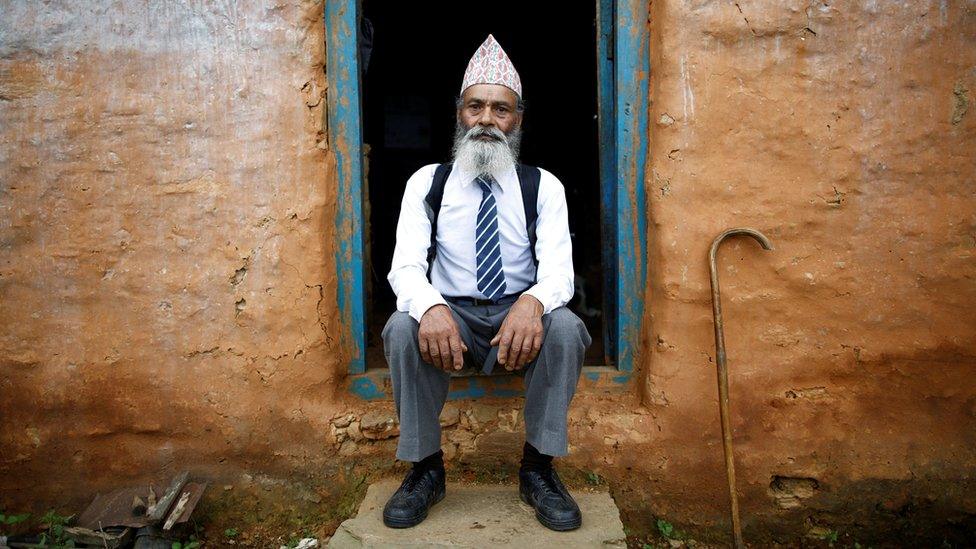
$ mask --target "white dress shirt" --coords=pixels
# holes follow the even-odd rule
[[[402,201],[396,236],[396,244],[388,280],[397,297],[397,310],[409,313],[417,322],[431,306],[447,303],[443,296],[481,298],[485,297],[477,288],[475,236],[476,221],[483,193],[474,176],[453,168],[446,181],[438,221],[436,254],[429,282],[427,276],[431,224],[426,213],[424,200],[431,186],[437,163],[422,167],[409,178]],[[492,193],[496,199],[501,253],[507,295],[524,290],[542,303],[545,314],[569,302],[574,292],[574,273],[565,192],[560,180],[543,169],[539,185],[536,253],[538,270],[534,266],[525,223],[525,215],[519,180],[513,167],[509,172],[492,184]]]

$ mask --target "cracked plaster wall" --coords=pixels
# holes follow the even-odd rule
[[[976,469],[976,385],[972,382],[976,359],[976,262],[976,120],[968,110],[976,88],[976,3],[970,1],[860,2],[658,1],[652,4],[651,159],[647,177],[650,217],[645,400],[661,431],[641,451],[651,467],[649,499],[660,513],[698,523],[728,500],[723,485],[707,254],[712,239],[726,227],[748,226],[763,230],[776,248],[768,253],[746,238],[727,241],[719,255],[740,490],[745,520],[829,525],[873,522],[895,531],[906,516],[929,513],[941,528],[954,519],[974,529],[973,473]]]
[[[0,473],[3,497],[42,498],[51,494],[88,494],[90,489],[191,464],[217,471],[222,464],[283,470],[293,467],[319,451],[325,433],[315,419],[331,406],[340,381],[333,257],[334,159],[322,145],[325,87],[322,6],[321,2],[106,2],[5,2],[0,20],[0,274]]]
[[[777,250],[765,253],[751,242],[732,240],[721,253],[741,494],[747,525],[794,528],[846,516],[886,523],[909,509],[971,519],[976,417],[974,295],[974,117],[976,6],[973,2],[727,2],[699,0],[652,2],[649,191],[648,313],[637,387],[622,395],[581,394],[572,411],[573,454],[566,464],[607,477],[631,525],[658,514],[691,526],[724,524],[725,496],[715,386],[706,252],[712,238],[726,226],[749,225],[767,232]],[[364,404],[342,394],[332,239],[335,192],[334,159],[322,142],[325,86],[320,2],[94,4],[92,8],[17,2],[5,9],[0,46],[0,340],[1,478],[10,501],[85,491],[189,464],[210,474],[237,468],[289,476],[317,467],[391,456],[397,432],[389,404]],[[510,461],[521,441],[518,399],[451,404],[443,417],[449,457],[463,463]]]

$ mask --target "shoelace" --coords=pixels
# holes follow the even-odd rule
[[[401,489],[412,492],[423,483],[429,482],[429,477],[426,473],[426,471],[416,469],[412,469],[411,471],[404,480],[401,486]]]
[[[548,474],[544,474],[536,471],[532,471],[531,474],[538,476],[542,481],[540,484],[544,496],[559,494],[558,486],[556,484],[556,480],[554,477],[554,472]]]

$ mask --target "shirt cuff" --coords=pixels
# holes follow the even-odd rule
[[[442,304],[446,305],[447,303],[438,291],[432,288],[428,291],[425,291],[414,297],[411,301],[408,313],[419,323],[427,310],[436,305]]]

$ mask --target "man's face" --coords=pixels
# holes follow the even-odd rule
[[[494,84],[476,84],[467,88],[462,95],[462,103],[457,112],[458,121],[468,130],[477,125],[484,127],[494,127],[507,135],[514,129],[520,127],[522,119],[522,114],[516,110],[518,98],[514,91],[505,86]],[[482,135],[476,139],[487,141],[496,139],[488,135]]]
[[[511,172],[518,162],[518,154],[521,137],[521,113],[516,111],[517,95],[507,87],[491,84],[476,84],[464,90],[458,111],[453,152],[453,163],[463,171],[472,174],[489,174],[498,179]]]

